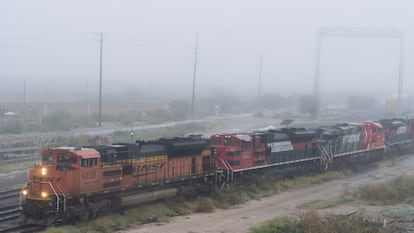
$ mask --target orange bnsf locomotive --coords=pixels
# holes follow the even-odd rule
[[[73,219],[90,218],[117,210],[122,207],[170,196],[175,195],[180,185],[186,185],[196,182],[207,182],[215,172],[214,164],[211,159],[208,141],[200,138],[175,138],[132,144],[115,144],[90,148],[61,147],[42,151],[42,162],[30,170],[28,186],[22,191],[24,197],[22,205],[24,215],[27,223],[32,223],[49,225],[67,221]]]

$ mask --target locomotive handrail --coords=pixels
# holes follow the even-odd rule
[[[227,181],[229,181],[229,171],[228,173],[229,169],[227,165],[224,161],[225,160],[221,159],[220,160],[225,167],[227,172]]]
[[[63,197],[63,211],[66,212],[66,197],[60,186],[57,184],[57,188],[58,188],[60,192]]]
[[[56,191],[51,182],[48,182],[48,183],[50,186],[56,197],[57,202],[56,207],[56,213],[58,213],[60,209],[60,200],[59,196]]]
[[[227,173],[227,181],[233,181],[233,172],[234,170],[228,162],[229,161],[225,161],[222,159],[220,159],[221,163],[225,166]],[[231,173],[231,178],[230,175],[230,171]]]
[[[226,162],[227,164],[230,169],[231,173],[231,180],[229,181],[233,182],[233,177],[234,171],[233,173],[234,170],[231,166],[227,160]]]

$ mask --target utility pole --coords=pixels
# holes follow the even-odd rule
[[[195,51],[194,58],[194,68],[193,79],[192,94],[191,109],[191,113],[190,111],[191,116],[193,116],[194,110],[195,92],[196,75],[197,73],[197,65],[198,47],[198,32],[196,35]]]
[[[47,82],[45,79],[44,86],[43,100],[44,104],[43,102],[43,107],[40,119],[40,124],[44,123],[43,122],[43,120],[47,115],[47,97],[46,99],[47,93]]]
[[[89,95],[89,81],[87,76],[86,81],[86,93],[87,109],[87,116],[90,117],[90,110]]]
[[[402,31],[399,39],[400,39],[399,63],[398,80],[398,84],[397,103],[397,113],[400,117],[402,113],[402,104],[403,88],[403,84],[404,64],[404,57],[405,39],[405,35]]]
[[[258,90],[258,95],[260,98],[261,94],[261,89],[262,75],[262,71],[263,59],[263,55],[260,56],[259,75]]]
[[[103,34],[101,31],[100,36],[100,60],[99,77],[99,105],[98,122],[98,123],[99,128],[102,124],[102,69],[103,51]]]
[[[316,39],[316,52],[315,57],[316,55],[315,62],[315,70],[314,83],[313,92],[314,100],[315,116],[313,116],[319,118],[320,105],[321,101],[320,96],[319,89],[320,71],[322,42],[323,30],[323,28],[319,28],[317,32]]]
[[[23,110],[24,118],[25,120],[27,116],[26,105],[26,80],[27,79],[23,78]]]

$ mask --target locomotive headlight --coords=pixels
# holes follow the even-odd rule
[[[28,190],[23,190],[22,193],[25,197],[26,196],[28,192],[26,191]]]
[[[42,167],[41,171],[41,175],[45,176],[47,172],[47,169],[44,167]]]
[[[46,198],[48,196],[47,192],[41,192],[41,197]]]

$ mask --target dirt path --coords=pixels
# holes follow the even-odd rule
[[[297,215],[304,210],[301,206],[307,203],[317,200],[323,200],[341,194],[344,190],[345,183],[351,189],[357,187],[362,184],[381,182],[395,178],[403,174],[410,175],[414,175],[414,155],[409,155],[400,158],[393,167],[380,168],[366,172],[361,173],[345,178],[327,182],[281,193],[273,196],[251,201],[247,203],[229,210],[217,210],[212,213],[193,214],[188,216],[180,216],[171,218],[169,223],[156,223],[143,225],[138,229],[126,231],[129,233],[163,233],[167,232],[188,233],[216,233],[220,232],[231,233],[247,232],[254,226],[256,226],[264,221],[279,217]],[[351,210],[361,210],[366,211],[367,207],[373,211],[377,210],[380,211],[380,207],[355,206],[349,205],[347,206],[342,206],[331,209],[329,211],[344,213]]]

